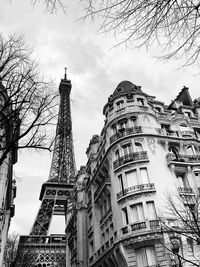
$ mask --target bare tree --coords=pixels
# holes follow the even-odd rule
[[[98,16],[103,17],[102,23],[100,26],[100,30],[107,32],[114,32],[118,38],[120,35],[123,39],[118,44],[134,45],[132,47],[140,47],[144,46],[148,48],[154,43],[158,44],[161,48],[161,58],[165,59],[176,58],[184,58],[185,65],[190,65],[199,62],[200,44],[200,1],[196,0],[124,0],[102,0],[98,1],[94,0],[81,0],[85,7],[86,13],[84,19],[91,17],[93,21]]]
[[[0,34],[0,145],[0,167],[7,156],[9,152],[13,152],[13,156],[17,150],[25,148],[44,149],[50,150],[52,145],[49,134],[50,127],[54,124],[54,120],[57,115],[57,93],[55,93],[53,83],[51,82],[45,82],[43,78],[40,76],[38,67],[36,62],[31,59],[31,49],[26,46],[22,37],[21,36],[11,35],[6,39]]]
[[[16,257],[18,244],[19,240],[19,235],[15,233],[13,233],[9,235],[6,243],[4,255],[4,266],[7,267],[14,267],[14,262]]]
[[[190,266],[195,266],[199,267],[200,259],[199,247],[200,243],[200,198],[198,194],[195,196],[192,191],[188,192],[185,191],[182,195],[176,196],[168,195],[167,200],[164,216],[160,216],[160,220],[163,234],[165,237],[162,242],[162,244],[165,248],[167,253],[171,255],[172,266],[183,266],[182,264],[186,262],[190,264]],[[188,257],[188,252],[190,254]]]

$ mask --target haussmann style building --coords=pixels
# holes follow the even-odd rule
[[[120,267],[193,266],[176,256],[178,250],[184,258],[197,262],[199,258],[199,245],[185,237],[177,238],[179,242],[175,247],[175,256],[166,245],[171,242],[174,235],[170,235],[169,231],[164,231],[159,218],[165,218],[166,225],[172,228],[176,226],[176,221],[165,213],[168,193],[182,197],[196,195],[200,186],[200,99],[192,100],[189,93],[188,88],[184,87],[175,99],[168,106],[147,94],[138,86],[129,81],[122,81],[117,87],[109,98],[103,109],[105,117],[105,123],[100,135],[93,135],[87,150],[88,161],[86,167],[82,167],[77,175],[73,193],[73,199],[72,214],[66,225],[67,243],[67,266],[98,267]]]

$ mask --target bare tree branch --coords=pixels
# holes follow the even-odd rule
[[[200,1],[196,0],[148,0],[150,1],[142,0],[102,0],[98,1],[94,0],[81,0],[85,11],[85,15],[82,19],[84,20],[90,18],[94,21],[97,17],[101,17],[103,19],[99,28],[100,32],[114,32],[118,39],[121,37],[123,41],[119,41],[117,45],[126,44],[137,48],[144,46],[148,48],[155,43],[161,47],[161,58],[165,60],[172,58],[183,58],[186,66],[199,63],[200,44],[200,15],[199,11],[200,7]]]
[[[52,144],[52,140],[49,139],[52,126],[54,124],[55,126],[58,108],[57,94],[54,89],[54,84],[51,82],[45,82],[43,78],[39,76],[39,69],[37,63],[31,59],[31,55],[32,51],[26,46],[22,37],[15,35],[10,35],[7,40],[0,34],[0,115],[0,167],[9,152],[16,153],[17,149],[30,148],[51,150]]]

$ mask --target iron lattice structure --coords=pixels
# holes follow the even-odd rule
[[[39,198],[42,202],[35,221],[29,236],[21,236],[20,239],[15,266],[19,266],[50,267],[57,266],[61,267],[65,266],[66,259],[66,248],[65,235],[55,235],[47,236],[51,220],[54,215],[60,215],[65,216],[66,203],[69,198],[71,192],[74,184],[75,174],[76,171],[73,144],[72,127],[70,101],[71,81],[67,80],[66,73],[64,79],[61,80],[59,88],[60,96],[60,102],[54,149],[51,167],[48,181],[43,184]]]

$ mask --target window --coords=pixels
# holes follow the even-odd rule
[[[144,247],[136,250],[136,257],[137,267],[143,267],[156,265],[156,261],[155,248],[152,246],[148,246],[150,247]]]
[[[186,150],[187,150],[187,155],[193,155],[194,154],[192,146],[188,146]]]
[[[120,120],[119,123],[119,132],[121,130],[125,130],[127,127],[127,119],[122,119],[124,120]]]
[[[190,155],[195,155],[200,154],[198,152],[198,148],[195,146],[188,146],[186,150],[187,150],[187,154]]]
[[[137,98],[138,103],[143,106],[144,106],[144,99],[142,98]]]
[[[148,184],[149,183],[149,179],[147,169],[145,166],[144,168],[140,168],[141,182],[141,184]]]
[[[147,215],[148,219],[152,220],[156,219],[156,211],[154,201],[148,201],[150,202],[146,202],[147,208]]]
[[[92,240],[89,244],[89,257],[91,257],[93,255],[94,245]]]
[[[92,214],[90,214],[88,218],[89,218],[88,225],[89,223],[89,227],[91,227],[93,225],[92,220]]]
[[[119,101],[116,103],[117,107],[117,109],[119,109],[123,108],[123,105],[124,101],[120,100],[122,101]]]
[[[126,207],[122,209],[122,215],[123,225],[125,225],[129,224],[129,222],[127,208]]]
[[[109,228],[107,228],[106,231],[106,239],[109,239]]]
[[[178,178],[178,182],[180,187],[188,187],[186,188],[190,187],[189,184],[189,182],[187,178],[186,173],[176,173],[176,177]]]
[[[115,124],[111,126],[112,132],[114,134],[118,133],[117,132],[117,128]]]
[[[199,171],[195,171],[194,173],[196,178],[197,187],[200,187],[200,169]]]
[[[121,173],[118,177],[120,189],[120,191],[123,191],[124,193],[124,185],[122,175]]]
[[[126,144],[122,146],[123,150],[123,152],[124,156],[125,156],[131,153],[131,144],[129,143],[127,144]]]
[[[105,241],[105,233],[103,233],[102,236],[102,243],[106,242]]]
[[[159,107],[155,107],[155,110],[160,113],[161,112],[161,108]]]
[[[118,160],[120,157],[119,150],[116,150],[115,155],[116,160]]]
[[[191,113],[189,112],[184,112],[185,116],[188,116],[186,117],[191,118]]]
[[[135,141],[135,146],[136,152],[144,151],[143,150],[142,145],[140,143],[136,142]]]
[[[144,216],[144,212],[142,203],[138,203],[140,204],[132,205],[131,208],[132,222],[135,222],[144,221],[145,217]]]
[[[129,172],[125,173],[126,179],[126,188],[128,188],[134,186],[138,184],[137,172],[135,168],[134,170],[133,170]]]

